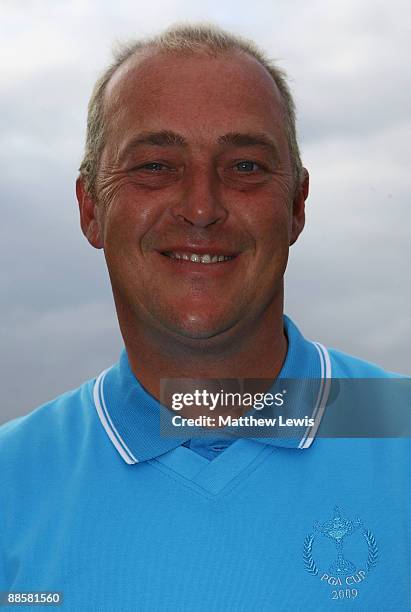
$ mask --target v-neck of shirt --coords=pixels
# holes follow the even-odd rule
[[[240,480],[244,479],[256,466],[275,451],[274,447],[260,444],[250,439],[241,438],[232,441],[228,447],[211,461],[202,455],[182,445],[150,461],[150,464],[171,474],[178,479],[201,494],[216,496],[220,494],[229,486]]]

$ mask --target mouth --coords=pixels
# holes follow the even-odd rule
[[[221,253],[198,253],[194,252],[166,251],[162,251],[161,254],[171,259],[198,264],[212,265],[222,263],[233,260],[237,255],[228,255]]]

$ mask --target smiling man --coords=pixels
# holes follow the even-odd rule
[[[120,323],[132,369],[147,390],[158,396],[159,378],[175,375],[196,377],[202,370],[208,376],[276,376],[284,360],[286,344],[283,328],[283,278],[290,244],[296,240],[304,224],[304,201],[308,192],[308,177],[298,158],[293,160],[284,123],[284,101],[271,75],[258,60],[242,51],[167,53],[150,47],[133,54],[122,62],[107,84],[104,97],[104,114],[109,118],[93,188],[82,175],[77,186],[83,230],[93,247],[104,248]]]
[[[283,280],[289,249],[304,228],[304,207],[308,192],[308,173],[302,166],[296,141],[294,107],[284,76],[255,46],[216,28],[177,26],[154,38],[128,46],[96,84],[89,106],[86,150],[76,187],[82,230],[92,246],[104,250],[125,348],[119,362],[91,381],[1,428],[0,585],[4,601],[20,603],[23,595],[60,593],[66,610],[130,611],[201,610],[329,610],[335,605],[352,610],[408,610],[411,604],[409,547],[410,487],[409,439],[356,439],[319,437],[319,426],[330,398],[331,379],[391,379],[391,375],[376,366],[306,340],[283,311]],[[250,379],[269,381],[265,391],[280,381],[282,391],[270,394],[277,407],[287,407],[278,422],[292,425],[288,434],[257,430],[215,433],[182,428],[172,434],[160,424],[172,413],[169,401],[164,402],[162,381],[174,381],[188,408],[181,413],[188,417],[196,399],[212,397],[209,389],[194,389],[193,381],[236,379],[243,390]],[[312,393],[287,402],[286,380],[309,381]],[[213,418],[207,409],[207,428]]]

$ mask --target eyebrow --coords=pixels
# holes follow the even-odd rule
[[[153,132],[144,132],[131,140],[126,146],[120,154],[120,158],[123,159],[131,152],[140,145],[148,145],[164,147],[170,146],[187,147],[188,143],[184,137],[177,133],[167,130],[162,130]],[[251,133],[231,132],[217,138],[217,143],[224,146],[243,147],[261,146],[267,149],[278,160],[279,154],[278,148],[275,142],[264,134],[258,133]]]
[[[187,141],[180,135],[174,132],[167,130],[160,130],[162,131],[150,132],[144,132],[134,138],[128,143],[120,154],[120,158],[123,159],[131,152],[140,145],[167,146],[180,146],[184,147],[187,146]]]
[[[279,151],[276,142],[264,134],[258,133],[247,133],[233,132],[224,135],[218,138],[218,143],[223,145],[243,147],[258,146],[264,147],[272,153],[277,160],[279,157]]]

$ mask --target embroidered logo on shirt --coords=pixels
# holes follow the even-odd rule
[[[333,518],[322,523],[316,521],[313,526],[314,533],[308,534],[304,540],[303,557],[305,569],[314,576],[319,578],[323,584],[335,587],[331,592],[331,599],[355,599],[359,593],[358,585],[366,579],[369,573],[378,561],[378,548],[376,540],[371,531],[365,528],[360,518],[353,520],[344,518],[338,506],[335,506]],[[316,538],[328,538],[334,544],[335,556],[327,561],[322,558],[320,567],[317,555],[313,555],[313,548]],[[364,546],[364,559],[349,559],[344,547],[349,536],[360,538]]]

